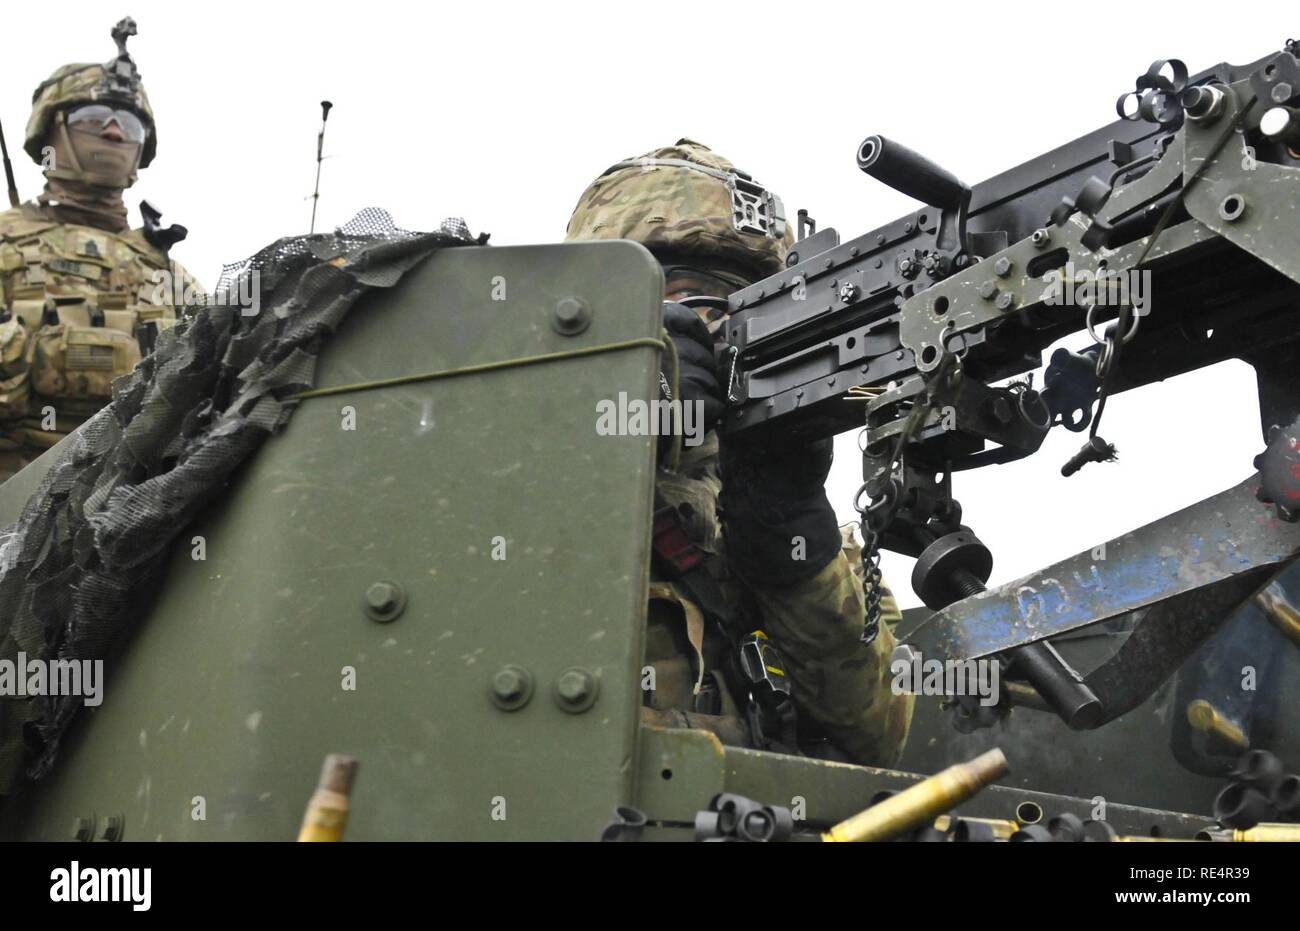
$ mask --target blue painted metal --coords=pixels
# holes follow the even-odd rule
[[[943,659],[979,658],[1085,627],[1237,576],[1252,569],[1280,563],[1300,553],[1300,524],[1279,520],[1271,507],[1257,501],[1258,474],[1236,486],[1106,543],[1014,581],[956,602],[920,626],[910,638],[910,644],[927,656]]]

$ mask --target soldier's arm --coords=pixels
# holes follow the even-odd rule
[[[810,721],[855,762],[882,766],[896,761],[905,740],[912,709],[912,697],[892,692],[889,658],[895,645],[888,621],[897,619],[897,608],[890,598],[893,617],[884,616],[875,637],[864,643],[865,601],[862,586],[843,550],[844,542],[824,489],[831,458],[830,440],[802,446],[765,447],[723,439],[721,460],[723,484],[720,499],[729,560],[751,593],[764,629],[785,658],[793,695],[802,720]]]
[[[765,631],[781,652],[801,722],[810,722],[854,762],[885,767],[896,762],[904,746],[912,714],[913,696],[894,693],[889,665],[895,642],[890,621],[899,617],[891,595],[888,607],[882,599],[882,623],[873,641],[863,644],[864,595],[847,556],[838,552],[831,561],[811,577],[782,588],[755,583],[749,586]]]

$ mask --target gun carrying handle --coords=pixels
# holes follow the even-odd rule
[[[928,205],[947,210],[958,210],[966,206],[971,190],[954,176],[917,153],[880,135],[872,135],[862,142],[857,152],[857,164],[862,171],[895,189]]]

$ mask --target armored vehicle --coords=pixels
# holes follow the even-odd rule
[[[594,428],[602,400],[651,396],[659,379],[663,274],[651,254],[628,241],[495,248],[453,223],[423,236],[365,223],[274,244],[234,275],[257,280],[255,308],[216,300],[188,315],[117,390],[113,406],[0,488],[7,654],[107,662],[102,704],[50,699],[25,721],[4,701],[12,791],[0,813],[0,835],[12,839],[286,839],[295,836],[322,760],[343,753],[360,763],[350,794],[347,839],[951,838],[963,822],[966,837],[1068,836],[1090,821],[1089,836],[1250,837],[1253,823],[1285,823],[1300,756],[1294,713],[1300,681],[1296,345],[1300,335],[1300,50],[1293,44],[1256,62],[1189,75],[1179,62],[1157,62],[1137,83],[1134,108],[1115,123],[972,188],[883,136],[869,136],[856,155],[863,170],[923,201],[913,213],[843,244],[833,229],[806,229],[782,272],[731,296],[726,334],[732,408],[721,430],[826,435],[865,428],[863,515],[868,564],[881,546],[918,557],[912,583],[928,607],[909,612],[896,633],[915,652],[944,661],[996,661],[1008,686],[994,710],[955,695],[921,695],[901,767],[885,770],[725,744],[715,732],[643,721],[642,667],[656,448],[653,435],[604,436]],[[1096,428],[1106,396],[1235,356],[1259,369],[1262,445],[1244,456],[1242,485],[1057,565],[988,591],[992,560],[950,496],[951,471],[993,466],[1035,452],[1050,426],[1091,433],[1073,468],[1108,457]],[[1150,271],[1152,304],[1058,303],[1067,267],[1097,276]],[[1098,339],[1091,351],[1053,355],[1040,390],[1023,379],[1057,338],[1087,328]],[[862,812],[878,812],[869,830],[834,828]],[[1238,816],[1258,794],[1270,807]]]

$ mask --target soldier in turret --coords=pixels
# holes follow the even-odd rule
[[[652,722],[711,728],[726,742],[745,739],[765,748],[808,751],[861,764],[888,765],[899,759],[910,723],[913,698],[891,692],[890,657],[895,645],[890,625],[900,617],[889,591],[867,592],[852,566],[824,486],[831,462],[831,441],[776,447],[720,439],[712,430],[704,441],[661,452],[656,481],[656,512],[647,640],[647,716]],[[791,238],[779,199],[703,145],[684,138],[676,144],[612,166],[585,190],[568,225],[567,240],[630,239],[644,244],[662,264],[666,281],[664,318],[678,364],[661,379],[664,392],[677,391],[677,401],[701,404],[709,424],[717,423],[726,403],[715,360],[714,339],[722,330],[729,294],[782,269]],[[867,618],[866,594],[881,596],[880,618]],[[746,721],[745,736],[719,722]]]

